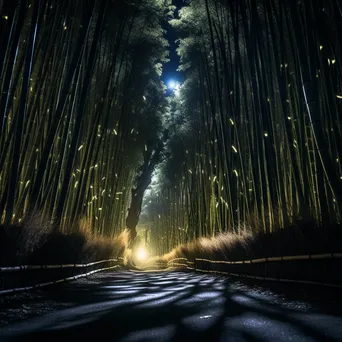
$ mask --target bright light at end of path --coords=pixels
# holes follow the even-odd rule
[[[147,251],[144,247],[141,247],[137,249],[136,256],[139,261],[144,261],[146,260],[148,256],[148,252]]]

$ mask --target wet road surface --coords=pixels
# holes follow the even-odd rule
[[[342,326],[341,291],[319,288],[306,288],[295,286],[281,288],[277,285],[271,288],[259,285],[242,283],[233,279],[209,275],[184,272],[140,272],[118,271],[99,274],[74,282],[24,294],[0,299],[0,341],[68,341],[86,338],[96,338],[124,342],[187,341],[342,341]]]

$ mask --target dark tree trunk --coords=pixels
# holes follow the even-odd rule
[[[148,186],[150,185],[153,171],[160,160],[163,147],[163,143],[159,140],[157,146],[154,150],[150,149],[144,156],[144,163],[141,167],[135,181],[135,187],[131,190],[132,196],[130,207],[128,210],[128,214],[126,218],[126,226],[129,232],[130,236],[130,245],[132,246],[137,235],[136,228],[139,221],[139,217],[141,212],[142,203],[145,192]]]
[[[133,242],[136,237],[137,233],[136,232],[136,227],[139,221],[139,218],[141,210],[142,202],[145,190],[141,191],[140,192],[137,188],[133,188],[135,189],[132,189],[132,198],[131,203],[126,220],[126,226],[129,231],[130,237],[130,242]],[[145,191],[148,185],[147,183]]]

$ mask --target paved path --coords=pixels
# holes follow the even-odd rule
[[[14,297],[0,298],[0,341],[81,341],[106,338],[106,341],[136,342],[173,341],[273,341],[342,341],[342,322],[341,293],[330,291],[326,292],[323,299],[323,289],[317,288],[311,291],[294,286],[281,289],[277,286],[272,289],[250,284],[248,285],[227,278],[183,272],[140,272],[118,271],[89,277],[88,279]]]

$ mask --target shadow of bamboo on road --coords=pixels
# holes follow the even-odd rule
[[[50,341],[75,338],[104,338],[114,341],[130,342],[145,341],[251,341],[269,341],[286,340],[286,337],[294,337],[298,340],[339,341],[338,332],[342,335],[342,316],[323,316],[327,314],[314,309],[308,304],[298,303],[278,296],[273,292],[267,292],[234,282],[229,279],[215,276],[181,272],[157,273],[133,272],[113,272],[101,276],[100,280],[91,281],[55,287],[45,291],[45,297],[57,303],[68,303],[70,307],[63,310],[53,311],[45,316],[32,319],[29,323],[20,323],[6,327],[3,337],[8,341],[35,341],[43,339]],[[315,324],[315,319],[320,315],[327,320],[326,326]],[[338,328],[334,322],[327,322],[332,318],[341,323]],[[34,308],[36,303],[26,303]],[[331,325],[335,325],[335,331],[331,331]],[[283,305],[282,301],[288,304]]]

